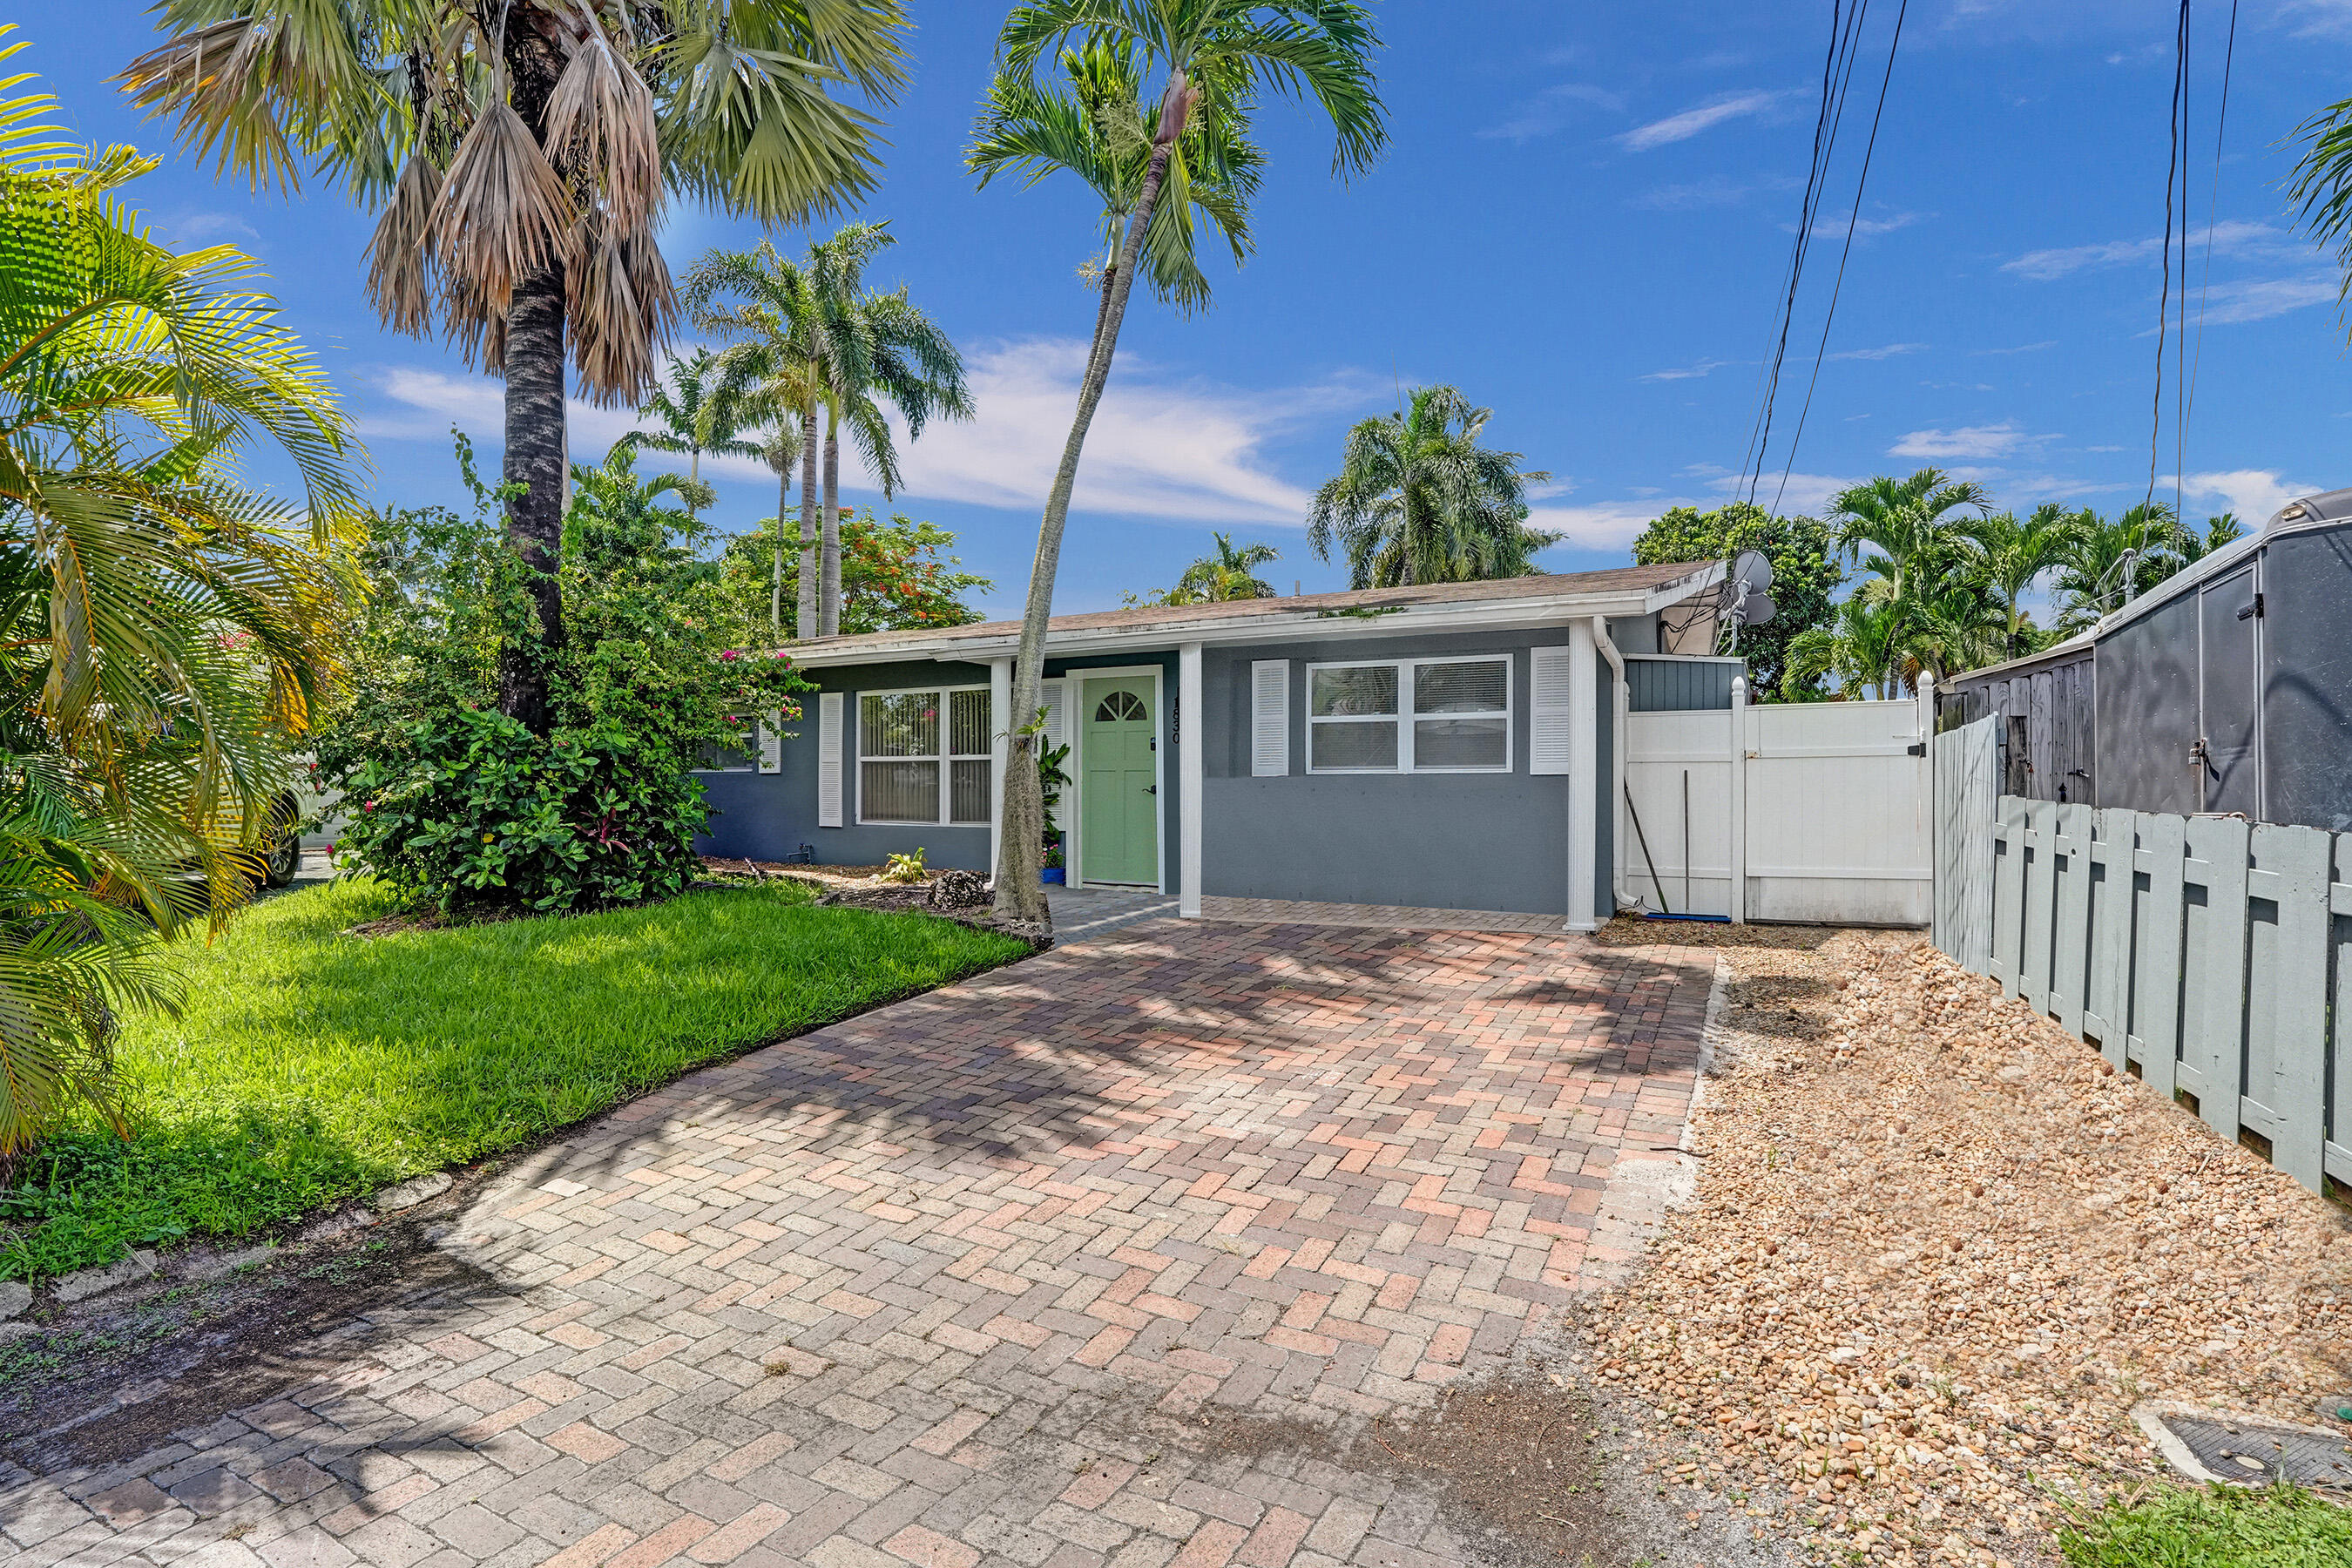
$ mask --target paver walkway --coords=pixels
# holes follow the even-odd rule
[[[1632,1246],[1611,1178],[1683,1131],[1710,971],[1704,953],[1600,949],[1574,938],[1158,922],[1100,937],[696,1074],[531,1156],[475,1203],[448,1241],[501,1283],[370,1310],[339,1373],[100,1473],[0,1474],[0,1520],[22,1568],[122,1561],[186,1568],[449,1568],[473,1563],[606,1568],[815,1564],[823,1568],[1188,1568],[1454,1563],[1463,1546],[1426,1494],[1333,1461],[1317,1434],[1433,1404],[1449,1382],[1487,1367]]]

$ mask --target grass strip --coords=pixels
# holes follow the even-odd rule
[[[2216,1486],[2201,1489],[2148,1489],[2112,1499],[2097,1509],[2076,1508],[2058,1532],[2059,1548],[2069,1568],[2344,1568],[2352,1563],[2352,1511],[2292,1484],[2257,1489]]]
[[[688,894],[658,905],[564,919],[540,919],[358,939],[344,930],[393,910],[391,894],[369,881],[306,888],[254,906],[215,942],[180,952],[191,988],[183,1015],[129,1021],[118,1051],[121,1094],[134,1136],[123,1142],[91,1122],[67,1128],[24,1166],[0,1203],[0,1278],[36,1279],[119,1258],[131,1248],[194,1237],[242,1238],[390,1182],[513,1149],[751,1045],[823,1025],[1005,963],[1028,951],[1015,940],[947,921],[813,905],[799,884]]]

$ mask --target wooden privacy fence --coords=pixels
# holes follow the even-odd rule
[[[1941,837],[1969,838],[1981,787],[1938,795],[1938,877],[1962,885],[1938,889],[1937,945],[2106,1055],[2161,1094],[2189,1096],[2198,1114],[2225,1138],[2263,1147],[2274,1163],[2316,1191],[2327,1177],[2352,1184],[2352,1056],[2338,1040],[2352,976],[2352,835],[2215,816],[2185,817],[1999,796],[1984,857],[1946,848]],[[1990,942],[1979,946],[1961,911],[1976,879],[1990,881]],[[1937,751],[1969,752],[1965,730],[1938,737]],[[1957,761],[1937,781],[1978,771]]]

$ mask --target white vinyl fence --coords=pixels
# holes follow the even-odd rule
[[[1907,925],[1928,924],[1932,887],[1929,763],[1925,743],[1932,697],[1923,700],[1753,705],[1736,700],[1730,709],[1631,713],[1627,724],[1627,826],[1619,844],[1623,886],[1654,909],[1748,921]]]
[[[2352,1072],[2339,1071],[2338,1020],[2352,1002],[2352,836],[2222,816],[2176,816],[2000,796],[1983,832],[1981,789],[1938,789],[1937,945],[2140,1077],[2157,1093],[2183,1096],[2221,1136],[2252,1144],[2308,1187],[2323,1191],[2326,1178],[2352,1184]],[[1975,725],[1937,738],[1938,782],[1969,774]],[[1989,892],[1990,921],[1982,942],[1963,911]]]

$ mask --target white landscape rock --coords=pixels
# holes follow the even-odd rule
[[[32,1294],[30,1288],[20,1281],[0,1281],[0,1321],[16,1317],[30,1304]]]
[[[150,1277],[155,1269],[156,1256],[152,1250],[137,1249],[121,1261],[111,1265],[80,1270],[58,1279],[55,1289],[57,1299],[64,1303],[77,1301]]]
[[[373,1201],[378,1211],[391,1213],[412,1207],[446,1191],[453,1185],[454,1179],[447,1172],[436,1172],[416,1177],[380,1192]]]

